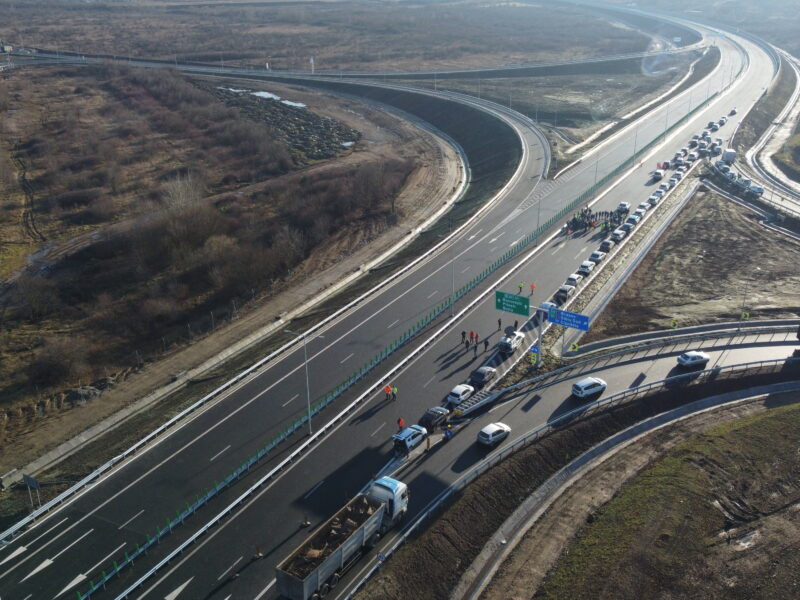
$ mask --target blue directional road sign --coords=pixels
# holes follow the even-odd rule
[[[550,307],[548,313],[548,319],[551,323],[585,331],[589,331],[589,316],[581,314],[555,308],[556,307]]]
[[[529,351],[533,353],[539,353],[539,347],[537,344],[533,344],[532,346],[531,344]]]

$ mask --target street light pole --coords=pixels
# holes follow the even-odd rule
[[[296,336],[302,338],[304,355],[304,361],[306,385],[307,405],[307,411],[309,430],[309,437],[313,434],[311,423],[310,387],[306,341],[307,333],[299,333],[289,330],[284,330],[285,332]]]

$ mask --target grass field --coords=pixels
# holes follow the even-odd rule
[[[267,61],[273,69],[310,69],[309,59],[313,57],[318,70],[413,70],[429,67],[441,68],[495,65],[609,54],[647,49],[649,38],[625,26],[610,23],[605,19],[568,6],[537,3],[480,2],[473,0],[457,3],[374,3],[360,0],[324,3],[232,3],[226,2],[88,3],[41,0],[26,2],[0,0],[0,12],[3,16],[0,37],[14,44],[111,55],[264,66]]]
[[[800,461],[797,447],[800,442],[800,407],[793,405],[720,425],[677,447],[625,486],[616,498],[598,510],[535,595],[535,599],[691,597],[743,599],[795,597],[797,589],[798,541],[794,534],[800,521],[796,508],[800,493],[797,477]]]

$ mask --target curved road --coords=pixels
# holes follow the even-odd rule
[[[105,569],[189,501],[261,447],[302,408],[305,384],[300,347],[270,365],[140,456],[0,551],[0,585],[4,598],[36,599],[74,596]],[[412,422],[485,360],[496,360],[491,352],[474,357],[460,346],[459,329],[474,329],[492,344],[500,337],[492,296],[465,311],[452,333],[431,343],[394,381],[400,390],[398,401],[387,406],[377,394],[313,449],[260,492],[259,496],[150,581],[133,596],[156,598],[238,598],[272,597],[273,568],[307,533],[297,525],[307,516],[314,526],[331,514],[385,464],[395,421],[400,415]],[[525,151],[521,171],[499,200],[476,221],[459,231],[450,247],[437,253],[328,326],[308,341],[312,396],[325,392],[329,382],[337,382],[353,367],[361,365],[450,294],[453,277],[458,288],[577,196],[649,140],[660,137],[666,127],[728,82],[743,57],[724,39],[721,66],[708,79],[652,113],[605,144],[588,159],[558,179],[533,186],[532,179],[542,171],[541,153]],[[467,300],[498,287],[515,292],[519,281],[537,283],[532,301],[541,303],[594,248],[597,242],[577,236],[549,241],[517,265],[513,278],[499,284],[499,274],[478,287]],[[648,165],[672,155],[689,137],[735,105],[741,109],[754,102],[771,77],[770,59],[745,41],[751,65],[732,90],[665,139],[662,150],[646,159]],[[136,565],[111,582],[101,597],[113,597],[247,486],[248,478],[197,514]],[[458,450],[458,444],[449,444],[423,472],[403,476],[411,484],[414,512],[447,483],[446,472],[457,473],[468,466],[470,451]],[[648,195],[646,168],[633,169],[596,203],[595,210],[610,210],[621,200],[640,202]],[[517,118],[516,127],[526,135],[525,149],[539,140],[526,120]],[[255,469],[258,477],[293,447],[289,443]],[[523,414],[540,421],[553,412],[538,401]],[[262,560],[249,561],[257,548],[266,556]],[[515,432],[531,427],[513,420]],[[336,409],[328,408],[318,419],[333,415]],[[233,570],[241,573],[234,581],[227,577]]]

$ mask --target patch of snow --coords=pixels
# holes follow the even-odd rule
[[[285,105],[301,108],[306,108],[305,104],[299,102],[295,102],[287,100],[281,100],[281,102]]]
[[[233,88],[222,87],[218,87],[218,89],[220,89],[236,93],[242,93],[247,92],[250,90]]]
[[[347,141],[349,142],[344,142],[340,145],[347,148],[353,146],[355,142],[351,141]]]
[[[260,92],[252,92],[251,91],[252,95],[262,98],[270,99],[278,101],[281,100],[280,96],[267,92],[263,91],[258,91]]]

